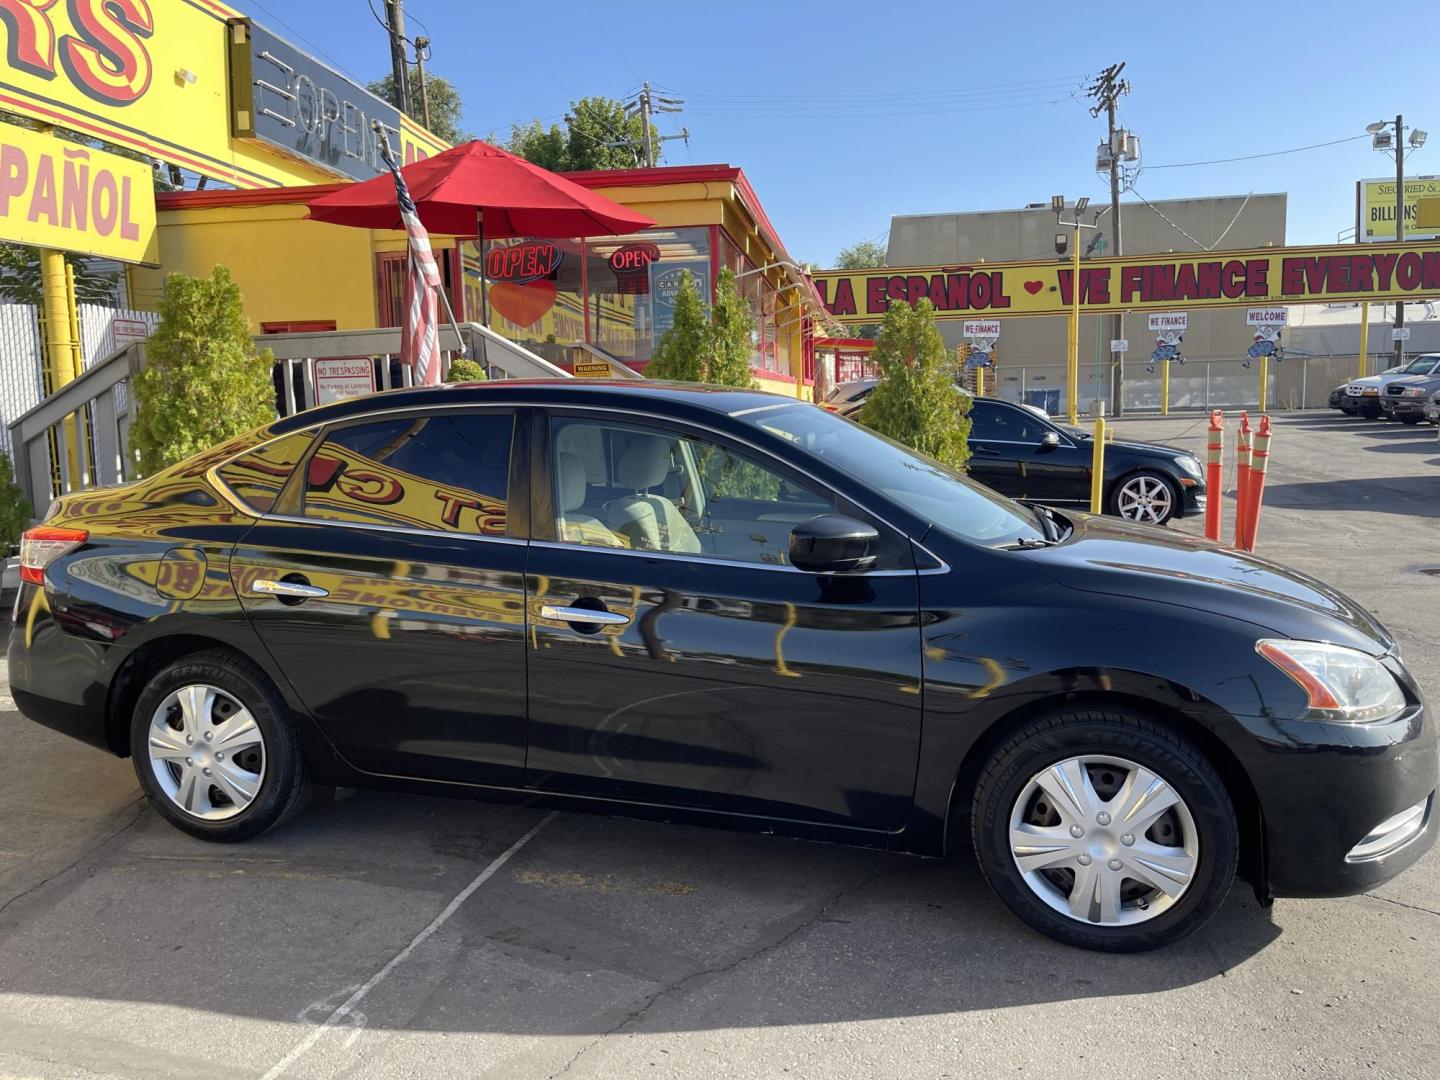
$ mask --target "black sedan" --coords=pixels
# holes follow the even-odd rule
[[[819,408],[755,392],[575,380],[411,389],[351,400],[288,418],[126,488],[66,495],[25,535],[9,660],[12,695],[26,716],[119,755],[129,755],[155,811],[204,840],[244,841],[284,821],[315,783],[506,798],[718,824],[937,855],[970,845],[996,894],[1021,920],[1066,943],[1120,952],[1155,947],[1194,931],[1218,909],[1238,872],[1265,898],[1358,893],[1401,872],[1434,843],[1437,760],[1435,730],[1389,633],[1359,606],[1313,579],[1205,541],[1075,512],[1029,509]]]
[[[1037,409],[998,399],[983,398],[972,401],[969,474],[975,479],[1012,498],[1033,500],[1056,506],[1090,506],[1094,438],[1087,432],[1053,423]],[[1192,453],[1163,445],[1119,440],[1106,443],[1101,508],[1106,512],[1130,520],[1156,524],[1205,510],[1206,487],[1202,466]]]

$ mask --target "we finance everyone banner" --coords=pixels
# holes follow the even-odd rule
[[[816,271],[812,277],[829,312],[841,323],[877,323],[892,300],[931,300],[939,319],[1068,315],[1077,286],[1082,312],[1089,314],[1168,308],[1183,304],[1189,309],[1263,306],[1267,304],[1333,303],[1362,300],[1420,300],[1440,297],[1440,242],[1274,248],[1193,255],[1154,255],[1088,260],[1082,264],[1077,283],[1069,262],[1037,261],[851,271]]]
[[[0,71],[0,108],[49,124],[63,126],[241,188],[316,183],[341,177],[364,178],[380,173],[368,120],[379,117],[408,161],[438,152],[446,145],[346,76],[250,22],[237,10],[214,0],[0,0],[0,35],[8,62]]]

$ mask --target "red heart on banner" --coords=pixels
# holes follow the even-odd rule
[[[1043,282],[1038,280],[1032,280],[1023,283],[1025,290],[1032,295],[1038,294],[1044,286]]]
[[[556,298],[555,282],[542,279],[523,284],[492,282],[488,290],[488,300],[492,311],[520,327],[527,328],[534,326],[554,305]]]

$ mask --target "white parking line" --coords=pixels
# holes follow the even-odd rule
[[[357,989],[322,1023],[265,1074],[262,1080],[277,1080],[292,1065],[313,1048],[323,1034],[347,1018],[359,1003],[453,915],[470,896],[550,822],[556,813],[552,811],[494,860],[448,903],[445,908],[400,951],[367,981]]]

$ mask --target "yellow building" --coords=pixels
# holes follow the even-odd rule
[[[809,280],[789,257],[743,172],[733,166],[666,167],[570,174],[569,179],[656,220],[656,227],[630,236],[579,239],[527,238],[487,242],[483,261],[473,241],[435,236],[434,243],[457,319],[481,322],[482,265],[490,327],[556,363],[572,364],[582,344],[598,348],[643,372],[673,314],[673,298],[683,272],[689,271],[710,299],[721,267],[730,267],[756,315],[755,374],[765,388],[809,398],[813,384],[813,336],[825,312]],[[165,271],[207,274],[216,263],[226,265],[244,293],[248,315],[259,332],[362,328],[399,325],[403,295],[405,255],[403,234],[323,224],[306,219],[306,202],[336,185],[255,190],[179,192],[157,195],[160,270],[132,269],[131,296],[143,308],[158,302]]]

